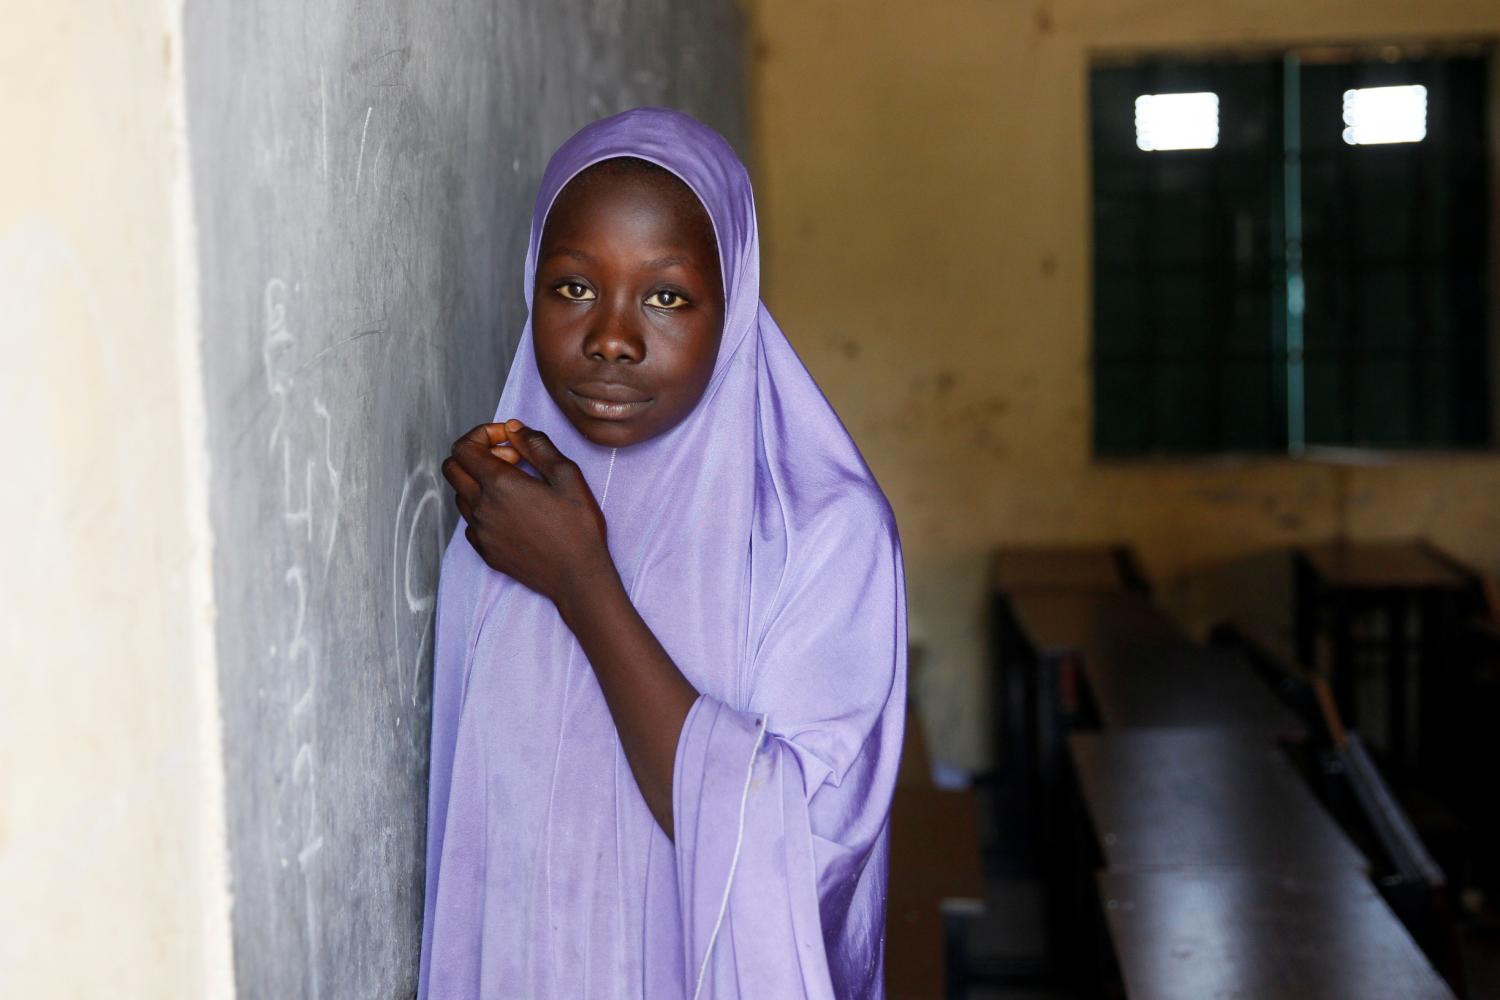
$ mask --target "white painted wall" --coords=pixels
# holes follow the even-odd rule
[[[232,995],[207,522],[207,472],[183,125],[179,5],[99,0],[10,0],[0,41],[0,451],[0,908],[0,997],[223,998]]]

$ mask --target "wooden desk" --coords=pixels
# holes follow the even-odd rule
[[[1329,679],[1343,720],[1352,725],[1361,725],[1356,710],[1353,618],[1361,612],[1376,612],[1384,619],[1383,685],[1386,708],[1384,747],[1392,764],[1409,767],[1411,748],[1419,749],[1422,730],[1443,724],[1435,712],[1427,682],[1442,665],[1444,645],[1458,608],[1470,585],[1470,579],[1421,541],[1357,542],[1336,541],[1298,548],[1294,553],[1297,654],[1303,666],[1316,667],[1319,633],[1327,634],[1330,645]],[[1418,696],[1420,717],[1427,725],[1410,726],[1408,707],[1408,671],[1412,651],[1407,622],[1414,617],[1418,620]]]
[[[1324,585],[1341,589],[1384,590],[1463,589],[1468,583],[1465,577],[1420,541],[1395,541],[1373,542],[1335,541],[1298,548],[1298,554],[1305,559]]]
[[[1172,869],[1130,872],[1106,871],[1098,875],[1099,890],[1127,995],[1144,1000],[1201,1000],[1218,996],[1276,1000],[1450,1000],[1454,996],[1368,881],[1352,870],[1333,870],[1317,875],[1281,876],[1240,869]]]
[[[1068,740],[1083,798],[1107,867],[1132,869],[1201,866],[1245,866],[1267,871],[1314,872],[1363,871],[1368,862],[1319,805],[1301,779],[1271,741],[1251,729],[1124,729],[1073,733]]]
[[[1306,737],[1306,728],[1255,673],[1254,668],[1239,650],[1173,646],[1160,648],[1128,649],[1084,658],[1083,671],[1102,724],[1109,727],[1240,727],[1296,741]]]
[[[1242,726],[1292,738],[1303,736],[1304,728],[1255,675],[1251,664],[1237,651],[1204,648],[1192,643],[1174,622],[1137,594],[1045,591],[1012,594],[1009,603],[1016,628],[1026,637],[1040,660],[1067,664],[1082,672],[1103,725],[1144,727],[1224,725]],[[1064,713],[1076,702],[1069,675],[1060,679]]]
[[[1012,546],[999,548],[993,553],[991,571],[991,586],[993,590],[1009,593],[1027,589],[1068,588],[1109,590],[1126,588],[1128,584],[1122,573],[1122,560],[1130,558],[1119,547],[1100,545],[1057,545],[1053,546]]]
[[[972,792],[899,785],[892,805],[890,873],[886,943],[887,996],[892,1000],[938,1000],[946,995],[946,963],[944,917],[963,917],[984,912],[985,886],[981,869],[976,806]]]
[[[1054,656],[1106,652],[1125,648],[1191,645],[1189,639],[1175,622],[1157,609],[1142,594],[1126,591],[1059,590],[1020,590],[1009,596],[1008,604],[1015,624],[1040,656]]]
[[[1106,591],[1043,589],[1009,593],[999,608],[999,678],[1002,760],[1011,823],[1022,826],[1021,839],[1028,844],[1038,842],[1032,826],[1044,820],[1050,795],[1055,791],[1062,753],[1061,734],[1081,708],[1082,665],[1127,649],[1193,648],[1187,636],[1141,594],[1124,590]]]
[[[1097,686],[1085,679],[1086,671],[1106,678],[1105,707],[1119,700],[1110,696],[1104,665],[1131,654],[1150,655],[1196,649],[1177,624],[1135,591],[1025,590],[1008,595],[1002,619],[1001,705],[1005,820],[1027,860],[1052,870],[1060,860],[1052,857],[1063,818],[1064,733],[1082,714],[1084,690]],[[1062,946],[1060,931],[1052,934],[1055,944]]]

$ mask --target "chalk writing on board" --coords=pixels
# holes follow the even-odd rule
[[[393,531],[391,582],[392,616],[398,689],[403,700],[409,698],[413,709],[426,709],[419,701],[423,691],[420,682],[421,672],[431,653],[435,610],[437,570],[445,544],[443,498],[435,463],[429,459],[418,464],[404,480]],[[413,727],[407,727],[408,738],[415,741],[411,748],[416,759],[425,761],[428,749]]]
[[[355,193],[358,193],[362,177],[366,142],[371,118],[374,106],[370,106],[367,110],[362,127],[355,182]]]
[[[289,781],[278,783],[277,815],[288,817],[294,825],[296,874],[301,883],[301,931],[304,941],[306,995],[317,1000],[322,993],[317,955],[320,938],[320,919],[316,864],[325,841],[320,826],[318,787],[318,726],[317,695],[320,678],[321,637],[314,632],[318,616],[309,614],[323,592],[338,536],[342,480],[333,453],[335,415],[322,399],[314,395],[310,401],[296,392],[299,369],[294,363],[298,339],[288,317],[290,293],[285,280],[273,277],[265,286],[262,361],[273,418],[266,444],[274,466],[280,468],[279,512],[283,535],[265,540],[281,563],[283,583],[295,595],[295,611],[270,654],[283,662],[290,686],[285,753],[290,758]],[[282,868],[290,868],[291,857],[282,856]]]

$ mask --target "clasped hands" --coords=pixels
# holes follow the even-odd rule
[[[441,469],[455,494],[457,508],[467,523],[466,539],[491,568],[506,574],[561,606],[602,574],[614,576],[614,567],[606,545],[606,521],[580,469],[557,449],[548,436],[513,419],[506,422],[479,424],[455,442]],[[517,466],[523,459],[539,474],[534,477]]]

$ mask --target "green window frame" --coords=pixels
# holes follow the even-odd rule
[[[1491,249],[1489,98],[1495,85],[1489,46],[1463,45],[1436,50],[1340,49],[1096,61],[1090,72],[1094,257],[1093,442],[1098,457],[1250,452],[1296,454],[1313,447],[1482,448],[1492,444],[1490,271]],[[1421,142],[1355,146],[1342,139],[1346,90],[1417,83],[1427,87],[1427,134]],[[1144,152],[1136,147],[1134,108],[1137,95],[1202,92],[1219,95],[1219,140],[1214,148]]]

